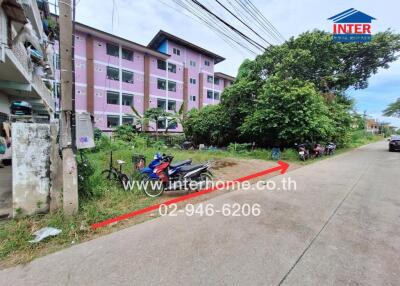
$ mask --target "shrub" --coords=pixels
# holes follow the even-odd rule
[[[114,134],[115,138],[128,142],[132,142],[136,136],[138,132],[135,126],[129,125],[120,125],[115,129]]]
[[[95,129],[94,127],[94,140],[99,140],[102,136],[102,130],[96,127]]]
[[[139,135],[134,138],[133,143],[134,147],[137,148],[142,149],[147,147],[148,145],[148,137],[144,135]]]

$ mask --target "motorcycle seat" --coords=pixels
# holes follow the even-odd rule
[[[205,166],[203,165],[205,164],[197,164],[195,165],[188,165],[182,166],[180,170],[182,171],[180,172],[188,172],[198,169]]]
[[[170,167],[173,168],[181,167],[182,166],[191,164],[192,160],[188,159],[188,160],[179,161],[177,162],[171,163]]]

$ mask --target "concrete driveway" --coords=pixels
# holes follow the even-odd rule
[[[388,153],[386,141],[366,146],[357,150],[292,171],[284,176],[296,181],[298,189],[290,191],[276,190],[238,191],[222,195],[204,203],[212,203],[215,209],[221,209],[222,204],[245,203],[261,205],[262,212],[260,216],[240,217],[217,215],[210,217],[189,217],[180,213],[177,217],[162,217],[59,252],[36,260],[27,265],[0,271],[0,285],[314,285],[400,285],[400,153]],[[272,179],[279,186],[283,176],[278,176]]]

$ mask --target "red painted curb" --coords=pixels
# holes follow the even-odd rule
[[[91,226],[93,230],[100,228],[119,221],[123,220],[158,209],[162,205],[169,205],[188,200],[199,196],[219,190],[224,189],[232,185],[236,182],[240,182],[241,183],[258,177],[263,176],[276,171],[280,171],[281,174],[284,174],[287,170],[290,165],[282,161],[278,161],[279,166],[275,167],[256,173],[243,177],[236,179],[236,180],[224,183],[224,184],[201,190],[199,192],[193,193],[177,198],[169,200],[159,204],[154,205],[138,210],[122,215],[112,218],[96,223]]]

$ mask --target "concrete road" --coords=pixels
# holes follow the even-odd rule
[[[217,215],[210,217],[191,217],[181,214],[176,217],[164,217],[144,223],[36,260],[27,265],[0,271],[0,285],[252,285],[400,285],[400,153],[388,153],[387,142],[381,142],[292,171],[284,176],[296,181],[297,190],[269,190],[238,191],[222,195],[205,203],[214,204],[214,209],[221,209],[223,204],[243,203],[257,203],[261,205],[262,212],[260,216],[240,217]],[[273,180],[280,187],[283,176],[277,176]]]

